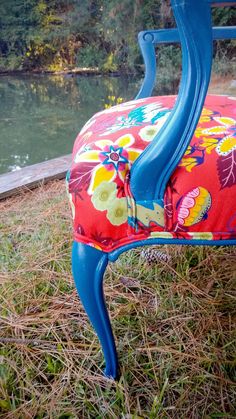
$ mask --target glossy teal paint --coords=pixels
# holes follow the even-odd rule
[[[103,351],[106,363],[105,374],[107,377],[117,378],[118,372],[118,363],[116,349],[113,335],[109,318],[104,299],[103,288],[103,275],[108,262],[108,254],[100,251],[92,247],[74,241],[72,251],[72,271],[78,293],[87,314],[99,338]]]

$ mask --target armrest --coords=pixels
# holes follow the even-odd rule
[[[177,28],[173,29],[149,30],[140,32],[138,35],[138,40],[144,62],[145,66],[145,75],[144,80],[140,89],[135,99],[145,98],[151,96],[154,86],[155,82],[157,65],[156,64],[155,45],[161,44],[174,43],[180,43],[180,38],[179,33]],[[235,27],[212,27],[212,34],[213,40],[236,39],[236,31]]]
[[[182,50],[182,77],[177,101],[166,123],[158,134],[134,163],[131,169],[130,186],[131,191],[136,202],[150,201],[154,200],[161,205],[163,205],[163,199],[166,186],[170,176],[184,153],[193,135],[201,113],[208,87],[211,73],[212,59],[212,32],[210,6],[206,0],[172,0],[171,3],[178,29]]]

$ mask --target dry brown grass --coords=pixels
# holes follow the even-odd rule
[[[169,247],[170,262],[146,267],[140,256],[140,250],[129,251],[107,269],[105,288],[120,359],[121,377],[118,383],[102,377],[103,359],[98,341],[89,323],[76,293],[70,271],[71,226],[70,215],[64,190],[64,182],[55,182],[0,203],[0,229],[1,233],[0,256],[0,412],[0,417],[6,419],[17,418],[110,418],[179,418],[187,419],[210,418],[236,418],[236,336],[235,331],[236,309],[236,248],[215,248]]]

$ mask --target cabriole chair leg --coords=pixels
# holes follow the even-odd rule
[[[118,361],[115,343],[107,310],[104,299],[103,288],[103,276],[108,262],[108,258],[107,254],[92,247],[74,241],[72,251],[72,271],[77,290],[83,305],[88,316],[99,338],[103,351],[106,363],[106,367],[104,372],[106,376],[116,379],[118,375]]]

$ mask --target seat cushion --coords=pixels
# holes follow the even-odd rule
[[[154,97],[132,101],[107,109],[94,115],[85,125],[76,139],[73,150],[73,162],[67,177],[69,197],[72,209],[74,230],[74,239],[108,252],[135,241],[157,238],[196,240],[236,240],[236,105],[235,98],[209,95],[206,99],[202,114],[190,144],[171,177],[166,188],[163,207],[155,202],[135,203],[129,189],[129,175],[132,164],[142,153],[159,131],[167,119],[176,100],[175,96]]]

